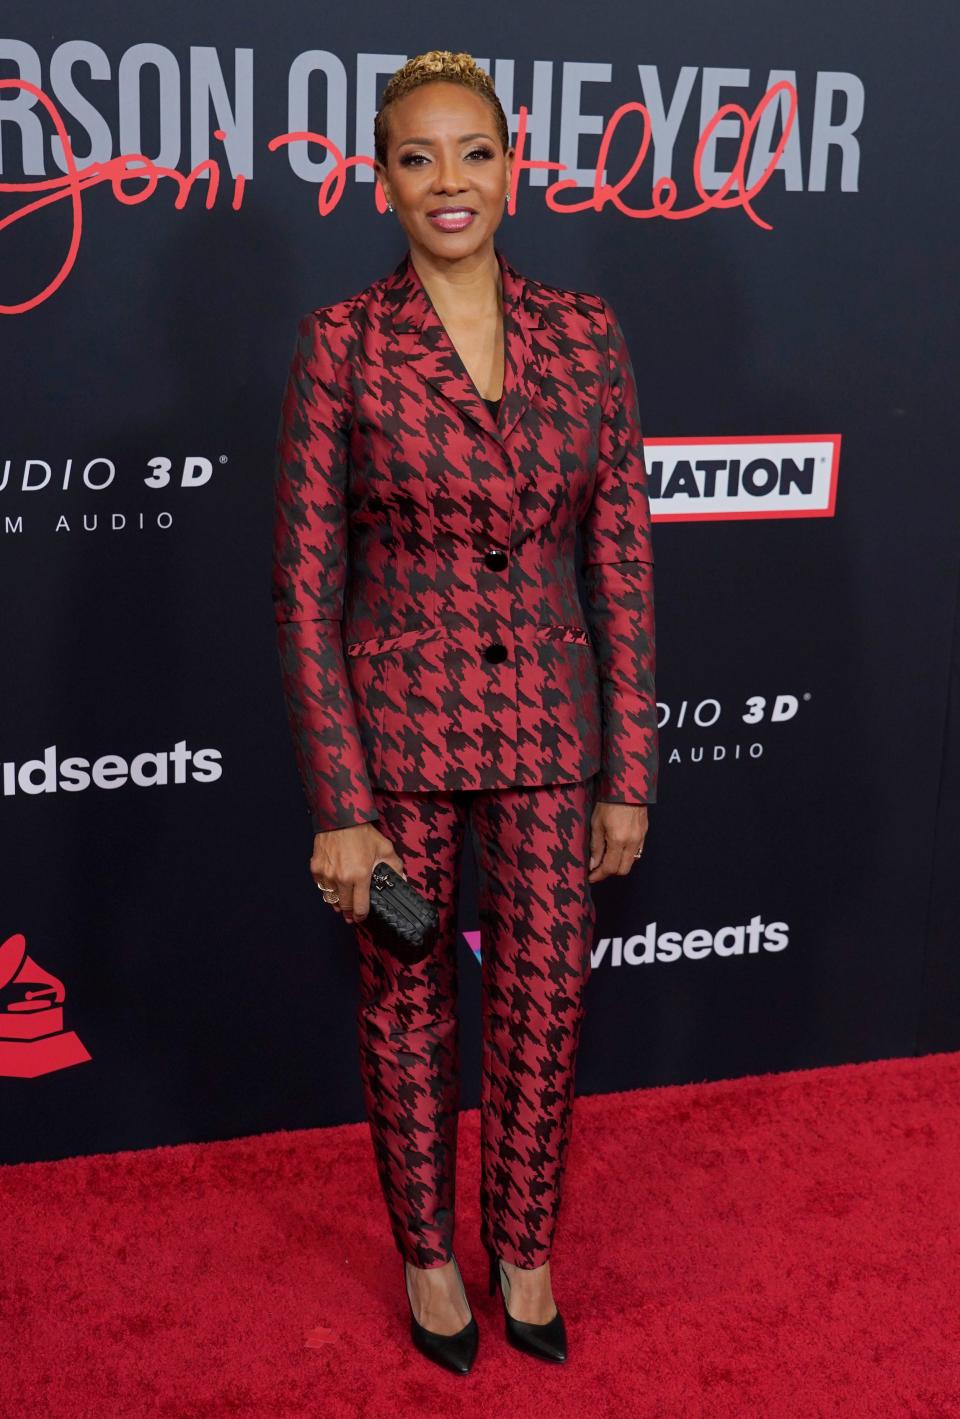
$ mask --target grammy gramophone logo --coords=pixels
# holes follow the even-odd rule
[[[92,1058],[74,1031],[64,1030],[63,1016],[64,984],[41,967],[28,955],[25,935],[17,933],[0,943],[0,1076],[32,1078],[87,1061]]]

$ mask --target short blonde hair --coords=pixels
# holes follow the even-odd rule
[[[459,83],[481,94],[492,107],[496,126],[504,153],[509,149],[509,130],[505,114],[491,78],[469,53],[443,50],[432,50],[407,60],[389,79],[374,121],[374,143],[375,157],[383,166],[387,167],[388,129],[386,114],[390,104],[425,83],[440,81]]]

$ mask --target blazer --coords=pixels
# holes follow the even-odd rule
[[[599,800],[655,803],[658,766],[653,565],[647,482],[633,368],[619,321],[605,298],[525,278],[498,249],[504,314],[505,382],[497,414],[487,406],[467,372],[407,252],[394,271],[355,295],[301,317],[282,405],[275,461],[272,594],[283,690],[301,779],[315,832],[379,818],[372,786],[398,792],[576,782],[598,773]],[[577,591],[577,538],[585,597]]]

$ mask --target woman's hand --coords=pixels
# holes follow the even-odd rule
[[[591,849],[589,883],[597,882],[611,875],[627,875],[643,846],[648,827],[648,805],[630,805],[599,801],[594,806],[591,822]]]
[[[315,882],[324,891],[324,900],[350,922],[363,922],[369,914],[371,874],[378,861],[386,862],[405,878],[406,874],[401,859],[394,851],[392,842],[378,830],[375,823],[367,822],[315,834],[310,869]]]

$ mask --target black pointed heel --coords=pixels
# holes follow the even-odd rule
[[[446,1335],[428,1330],[416,1320],[409,1285],[406,1261],[403,1261],[404,1283],[411,1315],[411,1338],[416,1348],[429,1359],[455,1373],[464,1375],[469,1373],[477,1352],[479,1335],[476,1319],[473,1315],[463,1328],[454,1334]],[[466,1300],[466,1293],[458,1264],[453,1256],[453,1262]]]
[[[549,1321],[541,1324],[520,1321],[510,1315],[502,1286],[505,1280],[509,1291],[509,1282],[497,1256],[492,1250],[488,1250],[489,1264],[489,1292],[492,1297],[499,1286],[505,1321],[505,1334],[508,1341],[514,1348],[539,1358],[561,1364],[567,1360],[567,1341],[564,1321],[558,1307],[556,1315]]]

